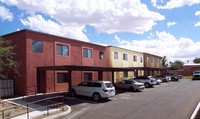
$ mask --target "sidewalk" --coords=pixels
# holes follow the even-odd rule
[[[29,119],[38,118],[42,116],[42,118],[48,118],[53,116],[54,118],[58,118],[60,116],[66,115],[70,113],[71,112],[71,108],[67,105],[63,105],[62,100],[62,98],[54,98],[57,97],[63,97],[61,96],[65,93],[55,93],[51,94],[40,94],[32,96],[28,96],[15,98],[4,100],[4,102],[11,103],[18,106],[19,107],[23,107],[26,111],[27,107],[27,104],[30,104],[28,105],[29,109],[29,115],[26,113],[22,115],[11,118],[14,119],[27,119],[29,116]],[[50,105],[48,104],[53,105],[51,109],[48,110],[49,114],[47,116],[47,105]],[[39,100],[44,100],[43,102],[35,103],[31,103]],[[61,102],[63,106],[58,106]],[[45,100],[48,98],[53,99],[51,100]],[[15,112],[19,111],[21,110],[15,110]],[[53,104],[55,103],[56,105]],[[56,104],[58,103],[58,105]]]

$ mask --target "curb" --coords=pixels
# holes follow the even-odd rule
[[[68,110],[67,111],[59,113],[55,115],[50,116],[43,119],[51,119],[58,118],[62,116],[68,115],[71,111],[71,107],[67,105],[64,106],[68,108]]]
[[[190,119],[195,119],[198,112],[200,108],[200,101],[197,106],[191,116]]]

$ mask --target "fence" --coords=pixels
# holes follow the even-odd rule
[[[15,115],[10,114],[11,111],[12,113],[12,110],[18,111],[17,108],[24,108],[24,113],[23,111],[23,113],[21,113],[22,114],[27,114],[27,119],[28,119],[32,118],[29,113],[30,113],[35,110],[35,111],[38,110],[43,111],[41,112],[46,112],[46,115],[49,115],[49,110],[52,109],[59,108],[61,107],[63,111],[64,109],[64,102],[65,96],[59,95],[61,96],[50,97],[42,99],[28,103],[27,102],[26,107],[25,109],[24,107],[25,105],[23,106],[16,106],[0,110],[0,119],[4,119],[11,118],[18,116],[20,116],[20,114],[20,113],[19,114]],[[38,105],[40,106],[35,106]]]
[[[29,116],[29,112],[30,114],[29,108],[31,108],[31,105],[37,104],[44,105],[39,107],[38,108],[34,108],[34,110],[38,110],[45,109],[42,111],[46,111],[46,114],[49,115],[49,110],[52,108],[58,107],[62,107],[62,110],[64,110],[64,101],[65,97],[63,96],[57,96],[53,97],[50,97],[36,101],[26,104],[27,112],[27,119],[31,118]],[[52,100],[55,100],[56,98],[56,102]],[[59,100],[60,98],[60,102]]]
[[[11,97],[15,96],[14,95],[14,80],[12,79],[0,79],[0,98]]]

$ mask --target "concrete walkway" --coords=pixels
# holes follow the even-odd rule
[[[69,114],[71,112],[71,108],[69,106],[62,103],[63,100],[62,99],[63,93],[55,93],[51,94],[40,94],[31,96],[21,97],[4,100],[4,102],[12,103],[13,104],[22,107],[27,108],[27,104],[28,104],[29,110],[29,114],[28,116],[26,112],[25,114],[15,117],[11,118],[14,119],[27,119],[27,118],[31,119],[43,116],[46,118],[52,117],[57,118],[57,117]],[[48,110],[48,116],[47,113],[47,105],[49,105],[49,104],[54,106],[54,104],[61,104],[64,106],[55,107]],[[37,102],[38,100],[42,102]],[[57,97],[59,98],[54,98]],[[48,99],[50,100],[45,100]],[[35,102],[37,103],[32,103]],[[19,111],[21,110],[16,110]],[[52,98],[54,99],[51,99]],[[41,101],[42,100],[44,101]]]

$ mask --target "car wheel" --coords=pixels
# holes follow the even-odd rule
[[[98,101],[102,98],[101,97],[99,93],[94,93],[93,95],[93,99],[94,101]]]
[[[166,78],[165,80],[164,78],[163,82],[167,82]]]
[[[145,88],[149,88],[150,86],[150,84],[148,83],[143,84],[145,85]]]
[[[133,89],[135,88],[131,87],[128,89],[132,92],[135,90]]]
[[[175,81],[175,78],[173,77],[170,79],[173,81]]]
[[[75,90],[71,90],[71,97],[75,97],[76,95],[76,94]]]

